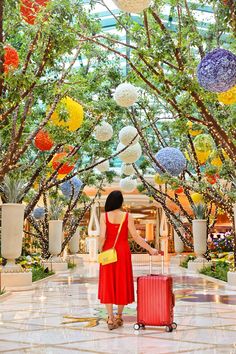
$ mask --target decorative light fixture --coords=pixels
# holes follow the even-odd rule
[[[220,93],[217,95],[218,97],[219,102],[224,103],[222,104],[228,105],[235,104],[236,102],[236,86],[232,87],[232,88],[225,92]]]
[[[40,130],[35,137],[34,141],[35,145],[39,150],[44,151],[49,151],[53,147],[54,143],[50,137],[47,131]]]
[[[66,127],[69,131],[75,131],[79,128],[80,128],[83,122],[84,116],[83,107],[77,102],[71,98],[69,97],[64,97],[59,103],[56,110],[52,113],[51,119],[54,124],[58,126]]]
[[[110,166],[109,161],[110,160],[107,160],[101,163],[96,166],[96,169],[101,172],[106,172],[108,171]],[[102,156],[97,162],[98,162],[104,159]]]
[[[139,140],[138,132],[136,128],[132,126],[126,126],[121,129],[119,133],[119,139],[122,144],[126,146],[130,144],[133,139],[135,140],[131,143],[134,144]]]
[[[21,3],[20,10],[22,18],[29,24],[34,25],[35,23],[36,18],[38,14],[42,9],[44,6],[45,8],[49,0],[21,0]]]
[[[127,164],[123,163],[121,167],[121,173],[127,176],[129,176],[135,173],[135,169],[133,168],[132,164]]]
[[[138,97],[138,92],[136,87],[129,83],[121,83],[116,89],[114,95],[114,99],[119,106],[124,107],[129,107],[131,106],[137,101]]]
[[[133,192],[136,188],[137,187],[137,183],[136,180],[132,179],[129,177],[125,177],[125,178],[120,180],[120,187],[123,192],[129,193]]]
[[[96,140],[102,142],[107,141],[111,139],[113,135],[113,130],[112,126],[108,123],[106,122],[102,122],[101,124],[96,126],[95,128],[95,132],[94,132]]]
[[[4,72],[7,73],[12,70],[16,69],[19,65],[19,58],[18,53],[16,49],[10,46],[5,46],[4,49],[4,65],[3,63]]]
[[[227,50],[221,48],[217,48],[207,54],[202,60],[199,65],[197,69],[197,75],[199,83],[202,87],[209,91],[214,92],[223,92],[227,91],[236,85],[236,56],[231,52]]]
[[[61,167],[59,168],[58,173],[58,174],[65,175],[69,174],[74,168],[74,165],[70,165],[72,164],[65,162],[64,164],[64,160],[68,157],[68,153],[64,152],[59,153],[55,154],[53,158],[52,159],[52,166],[54,170],[58,170],[57,169],[61,163],[63,163]]]
[[[141,157],[142,153],[141,145],[138,143],[134,144],[133,144],[130,146],[125,150],[118,155],[119,158],[124,162],[128,164],[136,162],[140,157]],[[117,148],[117,152],[125,148],[125,145],[119,143]]]
[[[165,147],[158,151],[158,152],[155,156],[156,159],[159,164],[170,174],[174,176],[178,176],[186,167],[186,159],[183,154],[179,149],[170,147]],[[164,172],[157,166],[156,168],[159,174],[163,174]]]
[[[73,192],[73,197],[74,199],[77,198],[80,191],[81,187],[83,183],[78,177],[75,176],[70,179],[71,180],[65,181],[65,182],[61,184],[60,188],[64,196],[68,198],[71,198]]]
[[[113,1],[117,7],[121,10],[125,12],[132,13],[140,13],[149,7],[151,3],[151,0],[113,0]]]

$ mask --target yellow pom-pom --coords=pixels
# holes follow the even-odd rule
[[[83,107],[78,103],[71,98],[70,97],[66,97],[61,100],[58,108],[53,113],[51,117],[52,121],[55,125],[64,127],[68,128],[69,131],[74,131],[81,127],[83,120],[84,116]],[[61,115],[63,110],[65,111],[65,119],[62,119]]]
[[[157,184],[160,185],[165,183],[165,182],[162,177],[158,174],[157,173],[154,177],[154,181],[156,185]]]
[[[204,152],[198,151],[196,151],[197,158],[199,163],[202,164],[203,164],[207,161],[209,156],[210,156],[211,152],[209,151]]]
[[[189,129],[189,134],[193,136],[196,136],[202,133],[202,130],[198,129],[199,130],[192,129],[193,125],[194,124],[190,121],[186,123],[188,124],[187,125]]]
[[[229,90],[225,92],[220,93],[216,96],[218,96],[219,103],[220,102],[224,104],[229,105],[236,103],[236,86],[235,86]]]
[[[197,193],[193,193],[192,195],[191,193],[191,197],[193,201],[195,204],[202,203],[204,202],[204,198],[201,194]]]

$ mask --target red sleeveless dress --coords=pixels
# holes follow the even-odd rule
[[[104,266],[100,265],[98,296],[101,303],[108,304],[126,305],[134,301],[134,288],[132,267],[131,258],[131,254],[128,241],[128,213],[127,213],[119,235],[119,237],[115,247],[117,252],[117,262],[105,265]],[[113,224],[109,222],[107,213],[105,214],[106,222],[106,239],[103,247],[103,251],[113,247],[117,233],[119,228],[119,224]]]

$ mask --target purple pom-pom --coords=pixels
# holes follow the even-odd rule
[[[159,163],[166,171],[167,172],[173,176],[177,176],[181,173],[182,173],[186,166],[186,160],[184,156],[180,150],[176,148],[166,147],[167,148],[163,148],[160,150],[158,152],[155,156],[156,159]],[[159,174],[163,174],[164,172],[156,166],[157,171]]]
[[[225,49],[217,48],[207,54],[202,60],[199,65],[197,69],[197,75],[199,83],[202,87],[209,91],[214,92],[223,92],[227,91],[231,88],[236,85],[236,56],[231,52]]]

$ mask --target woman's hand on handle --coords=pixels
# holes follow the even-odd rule
[[[150,250],[148,250],[148,251],[151,256],[158,255],[159,253],[159,251],[158,250],[154,248],[150,248]]]

